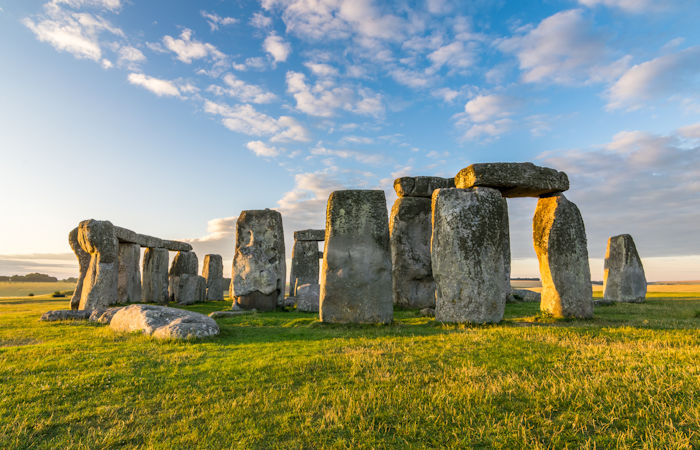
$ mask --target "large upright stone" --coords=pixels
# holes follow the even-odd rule
[[[180,251],[175,256],[169,271],[169,294],[170,300],[180,303],[194,303],[193,294],[196,290],[196,276],[198,272],[198,260],[196,254],[191,251]],[[188,277],[185,283],[190,282],[192,286],[187,285],[186,298],[180,298],[180,288],[183,284],[180,279],[184,274],[194,276]]]
[[[295,240],[292,252],[292,256],[290,274],[290,296],[295,296],[298,287],[305,284],[318,284],[319,280],[319,258],[318,241]]]
[[[237,220],[235,251],[232,267],[232,278],[230,296],[235,297],[234,303],[245,309],[256,309],[262,311],[273,310],[284,301],[286,268],[283,226],[281,214],[273,209],[242,211]]]
[[[69,245],[74,252],[79,262],[79,276],[70,303],[71,310],[77,310],[79,307],[84,282],[89,266],[91,257],[89,253],[84,250],[80,245],[78,241],[78,234],[79,228],[75,227],[69,234]]]
[[[431,218],[431,199],[421,197],[400,197],[395,202],[392,208],[390,218],[390,236],[392,267],[393,293],[393,303],[404,307],[420,309],[435,306],[435,284],[432,273],[430,245],[432,231]]]
[[[399,197],[418,197],[431,198],[433,191],[437,189],[455,187],[454,180],[455,179],[430,176],[417,176],[413,177],[405,177],[397,178],[394,182],[394,189]]]
[[[137,303],[141,301],[141,277],[139,264],[140,262],[140,247],[138,244],[124,243],[119,243],[119,263],[118,286],[118,295],[119,303]]]
[[[387,211],[384,190],[345,190],[332,192],[327,203],[326,225],[326,236],[321,277],[320,308],[320,320],[324,322],[389,323],[393,318],[391,262]]]
[[[542,282],[542,288],[540,308],[556,317],[589,318],[593,316],[592,289],[584,223],[578,208],[563,195],[563,194],[542,198],[538,202],[533,221],[533,238],[535,250],[539,261],[540,275]]]
[[[223,300],[224,283],[223,276],[223,263],[221,255],[213,254],[207,254],[204,259],[202,275],[206,281],[206,300],[211,301],[218,301]]]
[[[610,237],[608,242],[604,267],[604,299],[609,301],[628,302],[643,302],[646,296],[647,286],[644,270],[633,239],[628,233]]]
[[[183,273],[182,275],[170,277],[170,284],[173,294],[170,299],[182,305],[187,305],[205,301],[206,295],[206,280],[201,276],[195,274]]]
[[[89,310],[106,307],[116,303],[118,299],[117,285],[118,281],[118,241],[115,235],[113,225],[108,221],[101,221],[90,219],[81,222],[78,228],[78,241],[81,247],[92,256],[90,261],[82,287],[79,310]]]
[[[167,249],[163,248],[146,248],[143,259],[143,264],[142,277],[143,281],[142,286],[142,300],[145,302],[154,302],[164,304],[168,302],[168,273],[169,253]]]
[[[455,187],[464,189],[479,186],[499,189],[504,197],[537,197],[566,191],[569,187],[569,182],[566,174],[550,168],[537,166],[529,163],[485,163],[473,164],[461,170],[455,177]]]
[[[431,254],[433,275],[436,285],[436,320],[446,322],[493,323],[502,321],[508,290],[506,284],[504,234],[506,211],[506,201],[496,189],[478,187],[470,189],[441,189],[434,192],[432,199],[432,229]]]

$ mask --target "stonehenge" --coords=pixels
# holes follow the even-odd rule
[[[298,287],[305,284],[319,284],[319,255],[322,259],[322,255],[318,250],[318,241],[324,241],[325,235],[325,230],[309,230],[294,231],[294,245],[292,251],[292,255],[290,273],[290,296],[296,296]]]
[[[182,304],[189,304],[204,301],[206,294],[202,294],[200,285],[202,282],[197,274],[198,272],[198,259],[195,253],[191,251],[179,251],[175,256],[169,271],[168,293],[170,300]],[[204,288],[206,291],[206,282],[204,282]]]
[[[604,265],[604,300],[615,302],[643,302],[646,296],[647,284],[644,270],[633,239],[628,233],[610,237],[608,241]]]
[[[281,213],[266,208],[265,210],[250,210],[242,211],[237,220],[236,229],[235,250],[232,267],[232,278],[230,292],[230,296],[234,298],[234,304],[245,309],[250,309],[254,308],[260,311],[271,311],[284,301],[286,278],[286,265],[283,227]]]
[[[566,174],[553,169],[537,166],[531,163],[480,163],[471,165],[461,170],[455,177],[455,187],[464,189],[478,186],[495,188],[499,190],[503,196],[508,198],[517,197],[539,197],[566,191],[569,187],[569,181]]]
[[[435,319],[444,322],[495,323],[503,318],[508,291],[505,270],[505,247],[507,243],[503,238],[504,220],[506,208],[506,201],[497,189],[476,187],[468,189],[449,188],[436,190],[432,198],[432,223],[431,258],[436,287]]]
[[[80,269],[79,278],[71,302],[71,309],[86,310],[102,309],[117,303],[143,301],[167,302],[168,288],[168,250],[188,252],[193,248],[186,243],[161,239],[137,233],[114,225],[108,221],[90,219],[80,222],[78,227],[69,233],[69,244],[78,258]],[[140,247],[146,247],[143,264],[143,274],[139,274]]]
[[[219,301],[224,299],[224,294],[223,261],[221,255],[211,254],[207,254],[204,259],[202,275],[206,281],[206,294],[205,296],[207,301]]]
[[[389,240],[388,218],[384,190],[343,190],[331,193],[327,204],[326,231],[320,288],[319,314],[321,322],[344,323],[390,323],[393,317],[391,259]]]

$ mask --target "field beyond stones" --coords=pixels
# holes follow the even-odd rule
[[[68,300],[46,296],[0,299],[0,448],[131,447],[244,447],[429,447],[462,446],[546,448],[551,447],[700,448],[700,292],[689,284],[672,292],[651,292],[645,304],[621,304],[596,308],[593,321],[556,321],[539,316],[538,304],[507,304],[504,323],[493,326],[470,327],[441,325],[412,311],[397,311],[392,326],[331,325],[318,323],[316,315],[292,312],[261,313],[219,320],[221,336],[193,343],[161,341],[135,334],[115,334],[107,326],[81,322],[46,323],[37,321],[44,311],[65,308]],[[230,308],[230,302],[216,302],[186,308],[204,313]]]

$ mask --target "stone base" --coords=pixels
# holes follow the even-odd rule
[[[264,294],[258,291],[255,291],[245,295],[239,296],[234,296],[235,304],[244,309],[256,309],[259,311],[274,311],[276,308],[279,295],[279,291],[277,290],[269,294]]]

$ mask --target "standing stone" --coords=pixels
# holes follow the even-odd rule
[[[295,240],[294,246],[292,250],[292,255],[290,275],[290,296],[296,296],[297,288],[304,284],[318,284],[319,280],[319,274],[318,241],[309,241]]]
[[[188,305],[204,301],[206,296],[206,280],[201,276],[194,274],[184,273],[178,276],[174,276],[170,278],[170,285],[174,293],[172,299],[182,305]]]
[[[78,241],[81,247],[92,256],[90,261],[82,287],[79,310],[90,310],[100,308],[105,308],[117,302],[118,298],[117,286],[118,280],[118,241],[115,234],[113,225],[108,221],[100,221],[92,219],[83,221],[79,224]]]
[[[539,199],[533,221],[533,237],[535,250],[538,257],[542,287],[540,309],[551,314],[555,317],[592,318],[593,314],[592,290],[585,229],[581,215],[576,205],[561,194]]]
[[[609,301],[628,302],[643,302],[646,296],[647,286],[644,270],[633,239],[628,233],[616,236],[610,237],[607,246],[604,269],[604,299]]]
[[[242,211],[237,220],[235,251],[232,267],[232,278],[230,296],[234,297],[234,304],[245,309],[250,309],[254,308],[261,311],[270,311],[283,302],[285,293],[286,266],[283,227],[281,214],[273,209]]]
[[[485,163],[473,164],[461,170],[455,177],[455,187],[465,189],[478,186],[483,187],[491,187],[500,190],[504,197],[537,197],[566,191],[569,187],[569,181],[567,175],[554,169],[537,166],[531,163]]]
[[[69,244],[78,259],[79,265],[79,276],[70,303],[71,310],[77,310],[79,307],[84,281],[91,259],[90,254],[81,247],[78,241],[78,232],[79,230],[76,226],[69,234]]]
[[[390,236],[392,267],[393,291],[393,303],[404,307],[420,309],[435,306],[435,284],[432,273],[430,245],[432,231],[431,218],[431,199],[422,197],[399,197],[392,207],[390,218]]]
[[[153,302],[167,304],[168,300],[168,271],[169,253],[167,249],[163,248],[146,248],[144,255],[142,275],[143,280],[142,291],[142,300],[145,302]]]
[[[506,287],[506,302],[512,293],[511,283],[511,259],[510,242],[509,223],[508,206],[507,201],[504,197],[503,206],[503,220],[502,235],[504,256],[504,271]]]
[[[202,275],[205,279],[206,285],[206,293],[205,297],[207,301],[219,301],[223,300],[224,281],[223,278],[223,263],[221,255],[211,254],[207,254],[204,259]]]
[[[139,264],[140,260],[140,246],[137,244],[123,243],[119,243],[119,262],[118,285],[118,295],[119,303],[137,303],[141,301],[141,277]]]
[[[175,256],[169,271],[169,287],[168,289],[170,300],[180,303],[183,301],[179,295],[179,290],[182,285],[179,278],[184,274],[197,276],[198,270],[198,260],[196,254],[191,251],[180,251]],[[184,302],[192,302],[193,293],[196,289],[196,277],[189,281],[193,285],[187,287],[187,298]]]
[[[319,306],[320,284],[304,284],[297,287],[297,293],[296,297],[297,301],[297,310],[303,312],[312,312],[319,313]]]
[[[326,236],[321,277],[320,308],[320,320],[324,322],[347,323],[390,323],[393,318],[391,262],[388,221],[385,194],[382,190],[346,190],[332,192],[327,203],[326,225]]]
[[[494,323],[502,320],[508,291],[506,286],[504,236],[506,209],[506,201],[496,189],[478,187],[470,189],[441,189],[434,192],[432,199],[432,220],[433,226],[431,246],[432,269],[436,284],[436,320],[447,322]]]

